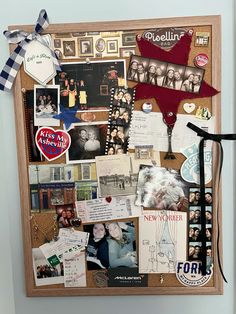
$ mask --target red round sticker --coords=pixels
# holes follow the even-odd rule
[[[209,59],[207,55],[203,53],[199,54],[194,58],[194,64],[198,67],[203,67],[208,63]]]

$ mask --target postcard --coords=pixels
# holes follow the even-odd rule
[[[155,208],[161,210],[170,210],[179,211],[187,208],[188,201],[188,195],[189,191],[187,182],[183,181],[178,171],[173,169],[169,169],[162,167],[155,167],[142,165],[139,172],[135,204],[138,206],[143,206],[149,208]]]
[[[185,261],[187,252],[186,250],[187,232],[187,213],[183,212],[149,210],[145,210],[144,215],[139,218],[139,273],[175,273],[175,268],[177,261]]]
[[[135,206],[134,203],[135,195],[131,195],[127,196],[118,197],[120,196],[112,197],[102,198],[91,200],[76,202],[76,209],[78,217],[80,217],[83,222],[84,223],[104,221],[127,218],[132,217],[139,217],[142,213],[142,208],[139,206]]]
[[[162,114],[157,112],[151,112],[147,114],[141,111],[133,111],[131,129],[130,127],[129,148],[134,149],[138,145],[153,145],[153,149],[160,151],[168,151],[168,143],[167,128],[163,120]],[[190,146],[194,143],[198,144],[201,138],[194,132],[186,126],[188,122],[190,122],[210,133],[214,133],[214,117],[209,120],[199,120],[193,115],[179,114],[172,133],[172,148],[173,152],[181,152],[181,149]],[[207,148],[211,148],[212,142],[207,140],[206,145]]]
[[[63,260],[64,270],[64,283],[65,287],[86,287],[86,269],[85,256],[85,252],[77,252],[75,253],[65,253],[64,256]]]
[[[131,168],[130,157],[127,155],[120,154],[122,155],[110,155],[106,156],[96,157],[96,165],[98,182],[99,192],[99,196],[103,197],[110,196],[126,195],[135,194],[137,181],[137,176],[133,176],[131,172]]]
[[[55,266],[51,266],[49,262],[47,261],[42,252],[39,248],[33,248],[32,250],[33,262],[33,268],[35,280],[35,285],[37,286],[48,285],[59,284],[64,282],[63,271],[63,267],[62,263]]]

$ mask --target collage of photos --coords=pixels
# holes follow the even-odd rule
[[[70,62],[61,64],[62,71],[55,78],[55,84],[60,85],[60,102],[63,107],[71,109],[76,108],[79,110],[108,110],[110,103],[110,96],[112,88],[117,88],[120,84],[124,84],[126,74],[125,67],[125,60],[107,60],[105,61],[90,61],[89,63],[83,62]]]
[[[129,57],[133,54],[135,54],[136,34],[132,32],[127,32],[118,31],[114,32],[78,32],[59,34],[55,34],[53,37],[53,41],[54,51],[57,56],[59,60],[78,57],[83,58],[89,57],[92,58],[100,58],[112,56],[119,57]]]
[[[207,267],[210,267],[212,263],[212,216],[213,218],[212,211],[213,207],[212,206],[212,200],[213,202],[212,193],[212,188],[206,188],[205,197],[205,204],[206,208],[205,213],[206,225],[205,234],[203,234],[201,225],[201,221],[200,192],[199,188],[189,188],[189,217],[188,222],[189,220],[188,226],[189,234],[188,238],[189,246],[189,254],[188,258],[191,262],[195,260],[200,261],[202,257],[202,241],[206,240]]]
[[[204,69],[197,68],[188,66],[184,66],[172,63],[163,62],[155,59],[150,59],[135,55],[131,55],[130,62],[128,70],[127,79],[133,81],[142,83],[146,83],[154,85],[171,89],[193,93],[199,93],[203,79],[204,73]]]
[[[109,116],[108,128],[106,144],[106,154],[108,155],[123,154],[127,153],[128,149],[129,132],[132,115],[133,110],[134,106],[135,90],[130,88],[117,88],[112,90],[111,96]]]

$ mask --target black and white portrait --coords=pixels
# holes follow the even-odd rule
[[[89,161],[94,160],[96,156],[104,155],[105,151],[105,145],[107,128],[106,124],[93,123],[89,124],[74,124],[72,128],[68,132],[71,137],[71,145],[67,153],[68,163],[75,163]]]

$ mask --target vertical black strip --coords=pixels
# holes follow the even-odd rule
[[[199,144],[199,157],[200,177],[200,194],[201,214],[201,223],[202,243],[202,250],[201,254],[202,268],[202,275],[206,275],[206,226],[205,206],[205,180],[204,161],[204,146],[205,140],[206,139],[202,138]]]

